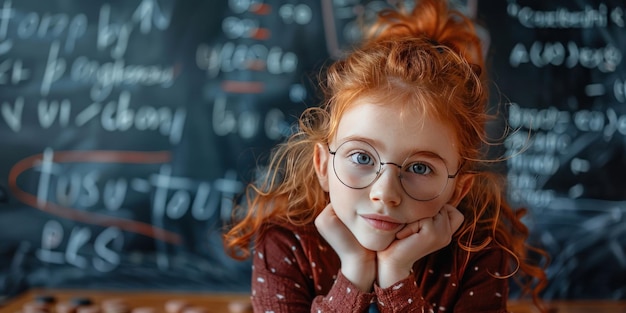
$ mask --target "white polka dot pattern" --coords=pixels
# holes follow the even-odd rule
[[[442,313],[464,310],[464,303],[488,303],[490,294],[494,304],[487,309],[493,312],[506,312],[507,285],[499,278],[504,267],[492,260],[501,260],[497,258],[481,258],[474,262],[470,259],[460,259],[459,264],[469,260],[467,269],[462,276],[458,276],[458,271],[451,268],[451,262],[442,258],[414,267],[408,277],[385,289],[375,286],[372,292],[364,293],[342,276],[340,270],[340,263],[331,262],[336,256],[330,247],[323,241],[312,240],[311,233],[304,232],[292,233],[290,238],[284,237],[268,239],[268,245],[259,247],[253,259],[253,283],[251,291],[251,298],[256,312],[281,313],[300,311],[299,309],[290,309],[294,303],[304,303],[296,297],[305,296],[311,301],[311,308],[306,312],[354,312],[353,307],[357,304],[364,309],[358,312],[367,312],[370,303],[374,303],[381,313],[404,312],[437,312]],[[463,288],[466,281],[472,288]],[[454,297],[462,297],[462,301],[457,301]],[[471,306],[473,312],[477,307]]]

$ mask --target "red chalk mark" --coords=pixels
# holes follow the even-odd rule
[[[114,226],[129,232],[136,233],[175,244],[180,243],[181,239],[178,234],[159,228],[147,223],[90,212],[83,211],[58,205],[49,201],[39,205],[37,197],[19,188],[17,184],[17,178],[23,173],[41,163],[44,154],[37,154],[21,160],[12,167],[9,174],[8,184],[12,192],[18,200],[30,206],[51,214],[67,219],[100,226]],[[113,163],[136,164],[156,164],[169,162],[171,158],[169,151],[149,152],[107,151],[63,151],[54,153],[52,161],[56,163],[70,163],[74,162],[87,163]]]
[[[266,67],[266,62],[265,62],[261,60],[252,60],[247,63],[247,69],[253,71],[261,71],[265,69]]]
[[[254,32],[251,37],[254,39],[259,40],[265,40],[269,38],[271,34],[270,30],[266,28],[257,28]]]
[[[222,90],[232,93],[238,93],[253,94],[262,93],[264,90],[264,83],[260,82],[251,81],[245,82],[247,81],[240,81],[226,80],[221,82],[221,86]]]
[[[271,10],[271,6],[269,4],[263,3],[259,3],[251,6],[251,10],[250,11],[255,14],[262,15],[266,15],[270,14]]]

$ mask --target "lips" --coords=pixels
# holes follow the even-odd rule
[[[403,224],[391,218],[385,216],[375,215],[363,215],[362,218],[370,225],[374,228],[378,230],[387,231],[397,230],[404,225]]]

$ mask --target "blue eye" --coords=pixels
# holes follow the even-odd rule
[[[407,169],[409,172],[421,175],[427,175],[433,172],[432,171],[432,170],[427,164],[423,163],[413,163]]]
[[[373,158],[369,155],[365,153],[359,152],[350,155],[351,161],[357,164],[362,165],[373,165]]]

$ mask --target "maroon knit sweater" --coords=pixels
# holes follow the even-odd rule
[[[271,313],[324,312],[367,312],[371,302],[375,303],[381,313],[390,312],[453,312],[457,313],[470,312],[507,312],[508,280],[497,277],[508,273],[506,255],[502,250],[491,246],[478,252],[469,255],[460,249],[452,249],[453,244],[416,262],[413,268],[413,273],[406,278],[387,288],[374,287],[373,291],[368,293],[362,292],[340,273],[340,261],[336,253],[317,231],[314,225],[300,226],[282,226],[272,225],[263,237],[259,238],[258,245],[253,255],[252,302],[255,312]]]

